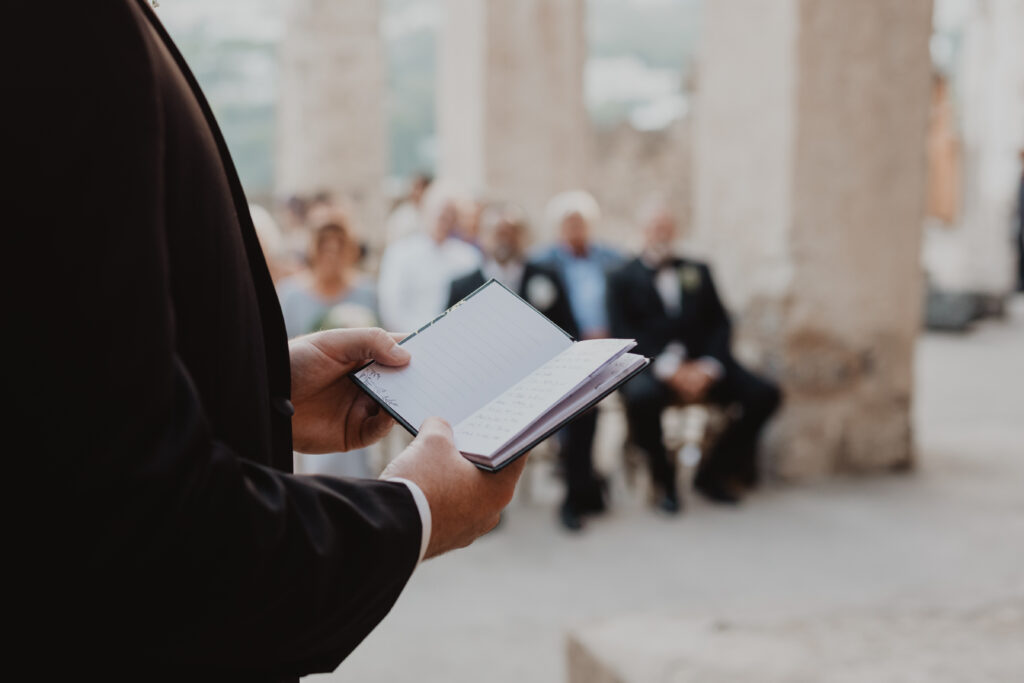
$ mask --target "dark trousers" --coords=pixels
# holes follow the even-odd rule
[[[597,421],[597,409],[593,408],[585,413],[559,431],[558,436],[560,447],[559,451],[566,483],[566,503],[579,513],[603,509],[603,496],[601,483],[593,468],[592,453]]]
[[[1018,227],[1018,233],[1017,237],[1018,247],[1018,291],[1024,291],[1024,219],[1022,219]],[[1024,215],[1024,205],[1019,209]],[[1024,196],[1021,201],[1024,202]]]
[[[781,393],[776,385],[733,363],[708,394],[707,402],[723,406],[738,405],[742,412],[737,419],[731,420],[723,433],[702,460],[696,479],[698,485],[734,480],[749,485],[755,485],[759,478],[757,463],[757,445],[763,427],[781,403]],[[674,392],[661,382],[648,370],[624,386],[622,390],[631,439],[647,455],[654,484],[664,492],[675,492],[675,461],[666,453],[661,424],[661,414],[667,406],[677,402]]]

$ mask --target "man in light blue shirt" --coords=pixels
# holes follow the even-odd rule
[[[537,261],[555,269],[566,287],[570,305],[582,340],[608,337],[609,323],[606,302],[607,272],[625,263],[624,258],[614,249],[591,243],[590,228],[600,217],[600,210],[594,198],[584,190],[560,193],[550,201],[545,212],[545,222],[550,232],[560,235],[561,242],[537,254]],[[560,454],[564,464],[566,483],[566,497],[560,509],[560,520],[564,527],[572,531],[581,530],[583,515],[605,511],[605,482],[593,471],[592,450],[597,418],[597,410],[590,410],[559,432]]]

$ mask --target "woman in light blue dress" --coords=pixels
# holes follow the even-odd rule
[[[288,336],[292,338],[324,329],[377,326],[378,322],[375,288],[372,279],[357,270],[360,250],[346,218],[338,212],[332,212],[318,223],[311,237],[309,268],[282,281],[277,288]],[[356,477],[373,477],[366,449],[344,453],[312,454],[295,454],[296,472]]]

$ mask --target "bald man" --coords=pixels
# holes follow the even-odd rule
[[[780,391],[774,384],[742,367],[731,354],[731,325],[707,264],[674,256],[676,222],[671,212],[661,203],[649,206],[642,221],[645,241],[642,254],[611,274],[608,286],[608,303],[612,335],[637,340],[636,352],[655,359],[648,369],[622,388],[632,438],[648,457],[660,508],[669,513],[679,512],[681,504],[677,490],[674,459],[664,447],[660,415],[667,406],[675,404],[704,403],[741,406],[741,417],[733,421],[702,460],[695,481],[695,488],[714,503],[735,504],[758,479],[756,450],[761,430],[780,404]]]

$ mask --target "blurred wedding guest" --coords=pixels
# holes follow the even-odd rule
[[[482,197],[473,197],[460,202],[458,209],[458,227],[456,231],[456,237],[481,250],[481,238],[480,233],[482,216],[487,206],[487,202]]]
[[[481,260],[479,251],[456,237],[458,196],[449,188],[435,183],[424,198],[424,231],[411,234],[387,247],[382,257],[379,271],[378,290],[381,321],[387,329],[405,332],[414,331],[444,311],[451,282],[479,267]]]
[[[281,282],[278,292],[287,333],[290,338],[327,329],[372,327],[377,325],[375,288],[371,279],[358,271],[355,266],[360,251],[344,213],[336,211],[331,214],[320,212],[320,222],[314,230],[309,251],[310,268]],[[297,453],[295,457],[295,469],[297,473],[369,478],[373,476],[369,461],[369,450],[364,448],[341,453],[337,452],[309,454]]]
[[[453,305],[493,278],[518,294],[574,338],[579,334],[566,289],[559,275],[554,269],[526,258],[527,227],[523,210],[511,205],[489,207],[483,211],[480,221],[480,238],[485,260],[480,268],[452,283],[448,306]],[[594,428],[592,412],[567,426],[558,433],[559,452],[569,480],[565,499],[559,511],[559,518],[565,527],[574,531],[582,529],[582,512],[598,512],[605,509],[601,487],[593,472],[589,456],[592,446]]]
[[[279,284],[278,291],[288,337],[292,338],[324,329],[343,327],[371,327],[377,324],[375,288],[371,279],[356,269],[360,249],[346,217],[339,211],[324,217],[314,230],[309,251],[309,269],[284,280]]]
[[[395,207],[387,219],[386,228],[386,234],[388,243],[394,242],[422,230],[422,208],[424,196],[432,182],[432,177],[425,173],[418,173],[412,177],[407,197]]]
[[[609,328],[605,299],[607,273],[624,262],[622,255],[612,248],[591,242],[591,230],[600,218],[600,208],[590,193],[579,190],[561,193],[549,201],[545,213],[545,223],[549,234],[558,234],[561,241],[537,255],[537,260],[550,265],[559,273],[567,287],[571,305],[582,339],[589,339],[607,337]]]
[[[553,269],[565,285],[579,338],[591,339],[609,336],[609,325],[606,304],[606,280],[608,271],[622,264],[624,259],[616,250],[591,242],[591,229],[600,218],[600,209],[594,197],[583,190],[560,193],[551,200],[545,210],[545,221],[549,234],[558,234],[561,242],[539,253],[537,260]],[[591,410],[566,427],[560,435],[561,450],[566,480],[566,497],[560,509],[560,521],[569,530],[581,529],[584,515],[603,512],[606,506],[604,481],[596,474],[592,462],[593,443],[597,419],[597,410]]]
[[[1020,152],[1020,157],[1022,164],[1022,169],[1018,192],[1017,212],[1018,224],[1017,234],[1018,250],[1018,287],[1019,291],[1024,291],[1024,148]]]
[[[272,279],[276,283],[297,272],[300,264],[289,253],[284,236],[279,226],[269,211],[260,205],[249,203],[249,209],[258,239]]]
[[[332,192],[325,190],[321,190],[313,194],[309,199],[307,205],[307,221],[310,223],[315,220],[315,215],[319,212],[328,211],[337,209],[337,203]]]
[[[677,224],[671,212],[661,203],[651,203],[642,215],[645,244],[641,255],[610,275],[608,301],[613,336],[637,339],[635,351],[655,359],[649,368],[622,388],[632,440],[647,454],[660,509],[673,514],[681,509],[676,483],[674,458],[664,447],[660,415],[668,405],[694,403],[739,404],[743,415],[731,421],[700,464],[695,480],[695,488],[714,503],[738,503],[744,489],[755,485],[758,479],[756,451],[761,430],[780,404],[780,391],[773,383],[748,371],[735,360],[730,349],[731,323],[718,294],[708,265],[673,255]]]
[[[307,225],[307,218],[309,203],[307,199],[299,195],[289,195],[282,203],[281,210],[285,231],[290,232],[305,229]]]
[[[539,311],[572,336],[577,336],[577,331],[566,291],[560,277],[553,269],[526,259],[528,231],[524,212],[515,205],[499,205],[489,207],[482,212],[480,223],[480,237],[484,260],[479,268],[452,282],[448,303],[450,307],[493,278],[521,296]]]

